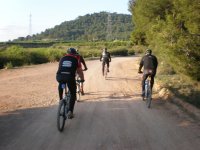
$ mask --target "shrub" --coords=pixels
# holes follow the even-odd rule
[[[128,49],[128,55],[135,55],[135,50],[134,49],[130,49],[129,51]]]
[[[110,51],[111,55],[118,56],[127,56],[128,54],[128,50],[124,48],[120,48],[122,49],[115,49]]]
[[[50,62],[59,61],[62,56],[64,55],[64,51],[57,49],[49,49],[47,52],[47,57]]]
[[[12,69],[13,67],[13,66],[12,62],[7,62],[9,63],[5,63],[7,64],[3,67],[7,69]]]

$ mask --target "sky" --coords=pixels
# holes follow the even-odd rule
[[[88,14],[98,13],[99,12],[104,11],[112,13],[114,12],[122,14],[131,14],[128,10],[128,0],[0,0],[0,42],[16,39],[16,38],[34,34],[44,31],[49,28],[53,28],[56,25],[58,25],[65,21],[73,20],[81,16]]]

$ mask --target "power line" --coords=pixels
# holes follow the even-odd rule
[[[32,33],[32,16],[30,12],[29,19],[29,34],[31,37]]]
[[[112,24],[111,13],[108,12],[107,25],[107,34],[106,39],[109,40],[107,41],[112,40]]]

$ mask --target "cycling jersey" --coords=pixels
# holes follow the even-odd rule
[[[79,66],[78,61],[78,59],[73,55],[67,54],[69,55],[64,55],[66,56],[62,57],[59,63],[58,71],[57,72],[57,81],[59,82],[63,81],[65,82],[70,79],[75,79],[75,77],[76,71]]]
[[[140,62],[140,68],[139,69],[140,71],[143,66],[144,68],[144,70],[153,70],[151,71],[156,72],[157,67],[158,65],[157,58],[153,55],[145,55]]]
[[[142,96],[143,96],[145,88],[145,81],[150,74],[151,76],[151,89],[153,88],[154,82],[154,77],[155,77],[158,64],[158,62],[156,56],[149,54],[147,55],[146,55],[141,59],[139,68],[139,72],[141,72],[142,67],[144,67],[143,73],[142,86],[142,94],[143,92]]]
[[[111,61],[111,57],[109,52],[102,52],[101,56],[100,57],[100,61],[101,59],[105,62],[107,62]]]

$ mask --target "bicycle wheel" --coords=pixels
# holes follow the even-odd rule
[[[148,95],[147,97],[148,93],[148,83],[149,82],[145,81],[145,88],[143,98],[142,96],[143,101],[147,101]]]
[[[152,97],[151,89],[149,85],[148,87],[147,94],[147,98],[146,102],[147,104],[147,108],[150,108]]]
[[[106,80],[107,77],[107,66],[105,64],[104,71],[104,76]]]
[[[66,115],[66,108],[65,110],[66,105],[64,99],[62,100],[60,100],[58,108],[57,117],[57,127],[60,132],[62,132],[64,128],[66,117],[65,113]]]
[[[80,84],[78,82],[77,85],[76,98],[77,102],[79,102],[81,98],[81,97]]]

